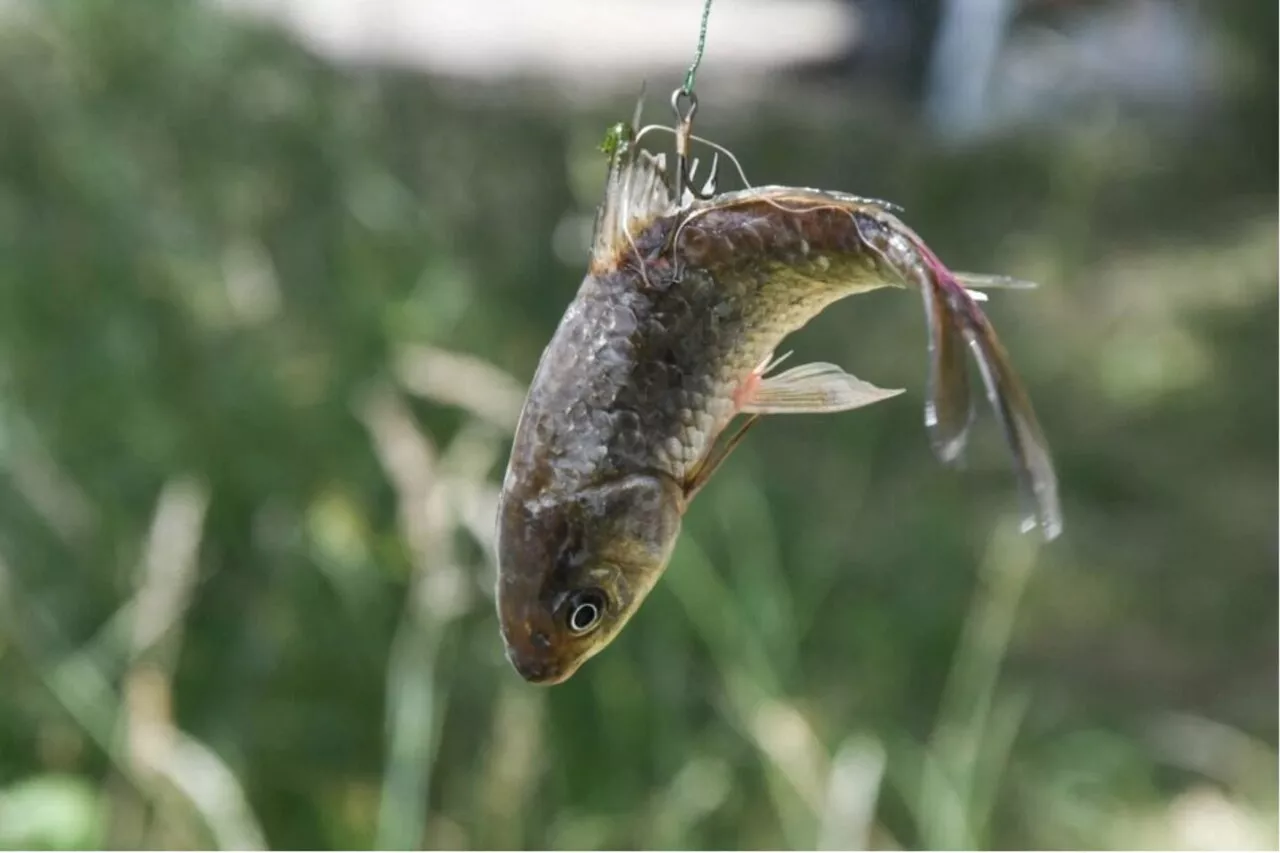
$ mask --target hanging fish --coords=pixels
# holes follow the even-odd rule
[[[548,684],[562,682],[616,637],[660,577],[671,555],[687,507],[746,431],[725,438],[734,417],[837,412],[866,406],[903,392],[877,387],[830,363],[811,363],[772,373],[781,341],[836,300],[884,287],[915,287],[923,295],[929,351],[925,420],[935,453],[946,463],[959,458],[974,414],[965,355],[971,352],[1014,459],[1028,531],[1038,526],[1047,540],[1059,535],[1061,519],[1054,468],[1028,399],[972,288],[1009,285],[1012,280],[952,272],[886,204],[835,192],[767,185],[702,198],[686,190],[673,192],[663,158],[638,147],[635,128],[619,125],[604,146],[611,158],[604,201],[598,213],[588,272],[538,365],[518,424],[499,506],[497,606],[508,659],[526,681]],[[682,155],[675,179],[678,189],[690,178]]]

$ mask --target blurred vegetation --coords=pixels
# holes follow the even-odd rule
[[[583,272],[580,231],[602,188],[599,133],[632,105],[569,108],[545,93],[479,90],[391,71],[332,68],[276,34],[176,1],[69,0],[4,7],[0,41],[0,846],[545,847],[1271,847],[1276,836],[1277,578],[1277,230],[1275,5],[1205,4],[1234,61],[1227,102],[1181,120],[1103,108],[965,150],[943,149],[894,106],[804,93],[765,98],[752,115],[719,112],[709,83],[700,130],[733,147],[756,181],[840,188],[903,203],[909,220],[954,266],[1038,279],[1037,292],[995,294],[990,311],[1030,388],[1060,466],[1067,534],[1047,549],[1012,531],[1013,484],[989,421],[960,473],[934,463],[921,424],[924,343],[917,300],[885,292],[838,305],[795,337],[798,355],[839,362],[878,384],[912,389],[901,399],[846,416],[766,422],[697,501],[668,575],[622,637],[571,681],[552,690],[524,685],[504,660],[492,608],[491,511],[521,390]]]

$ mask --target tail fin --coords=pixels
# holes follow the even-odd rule
[[[926,393],[926,423],[935,452],[943,462],[955,462],[963,450],[974,414],[964,354],[966,346],[975,358],[986,389],[986,396],[995,412],[1013,456],[1024,513],[1023,532],[1039,527],[1047,541],[1061,534],[1062,522],[1055,471],[1046,443],[1028,397],[987,317],[973,296],[918,238],[915,245],[930,268],[929,282],[922,290],[929,336],[929,369]]]

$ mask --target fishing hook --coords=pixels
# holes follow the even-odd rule
[[[709,200],[715,196],[718,181],[719,153],[714,154],[707,181],[701,190],[692,189],[697,160],[690,164],[690,142],[692,135],[692,123],[698,107],[697,97],[691,89],[681,87],[674,90],[671,97],[671,105],[676,118],[675,135],[675,145],[676,161],[674,173],[676,203],[683,207],[686,191],[693,200]],[[672,244],[672,265],[673,281],[680,282],[684,271],[680,262],[677,245]]]
[[[714,154],[707,181],[701,190],[692,189],[697,160],[690,164],[689,150],[692,133],[692,123],[698,107],[697,97],[694,92],[681,87],[674,90],[671,97],[671,105],[676,118],[675,146],[676,150],[675,189],[675,197],[678,204],[682,204],[686,189],[694,199],[707,200],[715,196],[718,180],[718,151]],[[687,109],[682,108],[682,101],[687,102]]]

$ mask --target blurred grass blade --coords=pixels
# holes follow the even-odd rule
[[[429,794],[429,778],[438,741],[440,719],[438,715],[446,701],[438,676],[438,649],[443,637],[438,625],[424,624],[416,613],[408,612],[396,637],[388,667],[386,702],[386,760],[378,815],[375,848],[382,850],[419,849],[423,843]]]
[[[455,405],[508,432],[513,432],[524,400],[525,390],[521,384],[500,369],[479,358],[423,345],[402,347],[395,357],[396,374],[401,384],[412,393],[443,403]]]
[[[994,700],[987,720],[983,739],[970,780],[969,807],[974,835],[979,838],[989,838],[993,825],[993,818],[1005,772],[1018,735],[1031,703],[1031,691],[1007,687],[1003,693]]]
[[[446,693],[438,674],[439,656],[448,623],[461,613],[464,580],[452,557],[447,491],[433,442],[418,429],[408,408],[391,387],[374,386],[357,403],[357,412],[366,427],[385,474],[396,492],[399,526],[413,566],[407,598],[394,641],[386,679],[386,758],[377,823],[376,846],[380,849],[416,849],[423,844],[429,798],[429,782],[438,743],[438,730]]]
[[[929,748],[903,737],[895,739],[890,753],[892,757],[887,767],[887,778],[899,792],[911,815],[913,825],[919,837],[919,849],[948,850],[980,849],[973,836],[969,822],[967,803],[948,774],[947,768]]]
[[[963,629],[943,697],[941,709],[921,781],[921,814],[929,821],[928,834],[935,844],[970,846],[981,842],[979,835],[987,825],[995,800],[999,774],[1026,705],[1025,700],[1006,707],[1013,713],[1000,719],[1005,728],[995,734],[989,730],[1001,669],[1020,602],[1037,555],[1036,539],[1022,534],[1014,523],[1006,523],[995,526],[980,569],[976,597]],[[997,734],[996,749],[991,749],[990,735]]]
[[[817,815],[821,809],[823,784],[828,771],[826,751],[802,714],[784,700],[779,672],[754,623],[735,592],[725,585],[695,538],[687,533],[677,546],[677,555],[665,581],[688,614],[691,626],[701,635],[722,674],[725,708],[737,728],[756,748],[761,758],[773,803],[790,846],[812,847]]]
[[[249,804],[245,790],[229,767],[207,746],[184,732],[175,730],[167,759],[161,768],[166,779],[186,796],[203,818],[220,850],[268,850],[265,837]]]
[[[524,842],[524,830],[531,815],[530,804],[536,800],[540,772],[542,768],[545,733],[544,719],[546,691],[532,691],[524,684],[509,678],[499,689],[489,737],[483,773],[480,777],[478,798],[485,817],[481,824],[483,834],[472,843],[491,849],[518,849]]]
[[[136,661],[146,655],[170,632],[180,625],[196,582],[198,552],[210,497],[206,486],[192,479],[182,478],[167,483],[161,492],[144,551],[134,612],[131,657]],[[173,636],[165,667],[171,669],[175,661],[177,638]]]
[[[651,806],[653,829],[651,835],[660,849],[679,849],[687,845],[691,833],[698,822],[721,806],[732,794],[732,781],[730,768],[724,760],[714,755],[696,755],[688,760],[676,775],[668,787],[656,795]]]
[[[818,848],[824,850],[870,849],[878,797],[884,774],[887,758],[884,748],[877,739],[867,736],[855,736],[846,740],[837,751],[832,761],[818,838]]]

